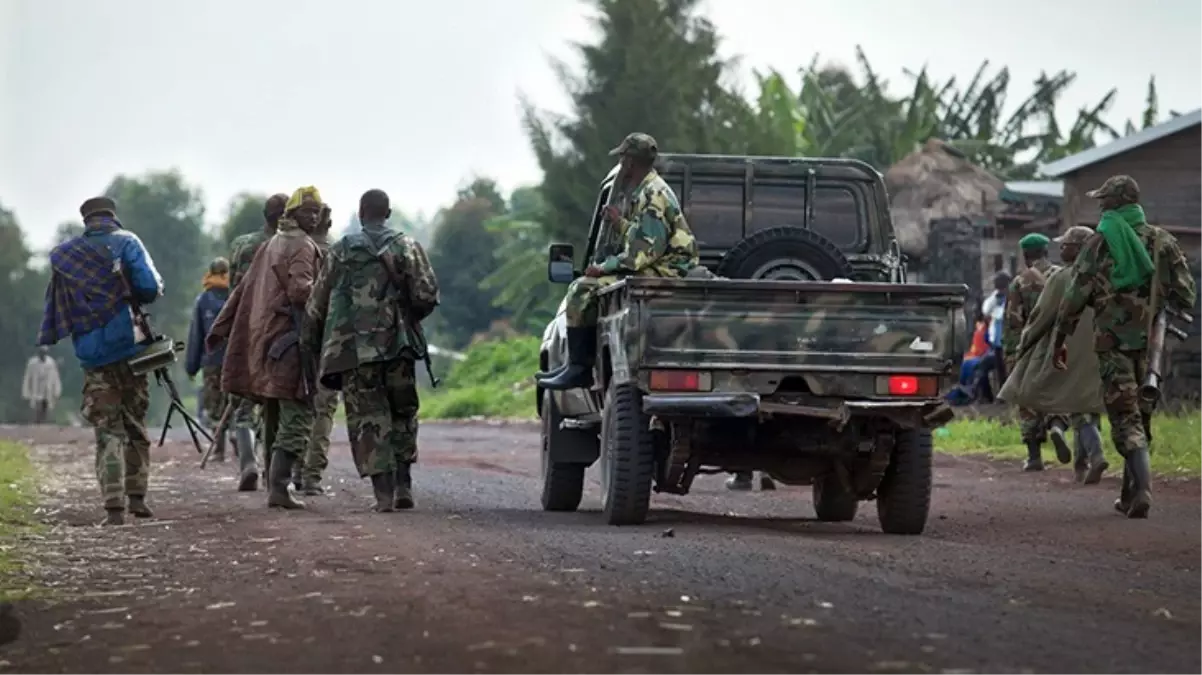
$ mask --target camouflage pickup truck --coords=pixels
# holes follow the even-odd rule
[[[883,177],[867,164],[850,160],[664,154],[656,168],[675,191],[699,244],[703,268],[695,279],[628,278],[599,292],[598,356],[591,390],[537,391],[542,428],[543,509],[574,511],[581,501],[585,469],[599,459],[604,517],[611,525],[636,524],[645,521],[653,491],[685,495],[698,474],[760,471],[788,485],[812,485],[814,506],[820,521],[853,520],[860,501],[875,500],[881,528],[888,533],[921,534],[927,521],[932,487],[932,430],[953,418],[940,393],[953,375],[957,332],[963,332],[964,285],[906,284],[905,264],[894,236]],[[566,359],[563,304],[545,330],[541,347],[542,369],[553,369]],[[552,282],[567,283],[580,275],[571,245],[553,244],[547,271]],[[600,260],[601,215],[618,167],[601,183],[584,260]]]

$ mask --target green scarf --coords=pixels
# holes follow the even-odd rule
[[[1103,235],[1115,264],[1111,274],[1111,281],[1115,290],[1123,290],[1143,284],[1153,272],[1153,262],[1134,228],[1146,224],[1143,208],[1136,204],[1129,204],[1116,209],[1103,212],[1097,231]]]

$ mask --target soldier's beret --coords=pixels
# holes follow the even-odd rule
[[[1050,241],[1048,237],[1040,233],[1030,233],[1020,239],[1019,245],[1022,250],[1034,250],[1048,248]]]

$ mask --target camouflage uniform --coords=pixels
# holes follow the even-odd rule
[[[96,470],[106,509],[124,509],[126,498],[145,498],[148,488],[150,460],[150,440],[144,421],[149,407],[149,384],[146,375],[135,376],[127,363],[121,362],[84,371],[82,415],[86,421],[94,427],[97,443]]]
[[[419,404],[415,378],[414,342],[404,323],[421,321],[439,304],[437,280],[422,247],[415,240],[380,223],[363,223],[361,232],[345,236],[331,247],[306,307],[305,342],[312,353],[320,353],[319,377],[324,386],[342,390],[346,413],[348,434],[356,467],[361,477],[371,477],[379,511],[413,507],[410,466],[417,459],[417,415]],[[390,256],[405,287],[397,288],[380,256]]]
[[[1138,208],[1139,187],[1131,177],[1114,175],[1099,188],[1086,194],[1102,201],[1103,222],[1099,224],[1099,232],[1087,241],[1073,268],[1073,276],[1060,306],[1055,345],[1062,346],[1075,329],[1082,311],[1088,305],[1095,309],[1095,345],[1103,387],[1103,398],[1111,426],[1112,440],[1125,461],[1123,493],[1115,507],[1133,517],[1145,517],[1150,507],[1150,470],[1147,457],[1152,409],[1142,408],[1136,392],[1146,372],[1148,331],[1157,308],[1150,307],[1152,282],[1159,284],[1161,302],[1187,312],[1192,309],[1196,296],[1195,284],[1185,255],[1171,234],[1144,221],[1142,210]],[[1156,269],[1133,282],[1118,283],[1128,271],[1119,266],[1109,238],[1101,233],[1109,217],[1136,211],[1124,219],[1137,240],[1129,255],[1138,262],[1144,252],[1144,270],[1151,270],[1156,260]]]
[[[540,374],[541,384],[548,389],[564,389],[582,385],[591,366],[596,340],[595,329],[598,319],[596,292],[627,276],[683,277],[699,264],[698,247],[681,209],[679,200],[671,188],[652,168],[633,191],[628,210],[612,227],[623,244],[622,251],[605,259],[600,265],[601,277],[579,277],[568,288],[565,309],[570,357],[574,351],[580,363],[570,359],[569,366],[561,371]],[[629,134],[610,154],[649,162],[654,160],[658,152],[655,140],[646,134]]]
[[[202,375],[203,379],[202,390],[203,408],[211,426],[216,426],[225,410],[226,395],[221,391],[221,365],[212,365],[203,367]]]

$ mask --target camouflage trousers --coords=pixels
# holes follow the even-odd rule
[[[221,366],[219,365],[205,366],[203,370],[203,379],[202,398],[204,411],[212,426],[216,426],[224,412],[225,404],[227,397],[221,390]]]
[[[1103,400],[1110,423],[1113,442],[1119,454],[1125,457],[1132,451],[1148,448],[1151,440],[1151,409],[1142,409],[1137,393],[1140,383],[1145,375],[1146,365],[1146,352],[1110,350],[1097,352],[1099,372],[1103,385]]]
[[[105,508],[124,508],[126,496],[144,497],[148,491],[150,455],[150,439],[145,424],[145,419],[149,406],[149,382],[145,375],[135,376],[125,362],[84,371],[81,414],[93,426],[97,443],[95,468]]]
[[[565,309],[565,318],[567,327],[583,327],[596,325],[598,321],[598,306],[594,292],[615,283],[621,278],[616,276],[606,276],[594,278],[582,276],[573,281],[568,288]]]
[[[339,402],[339,392],[319,386],[314,398],[314,418],[311,436],[305,453],[294,469],[294,474],[314,482],[319,482],[328,464],[328,452],[334,417]]]
[[[361,477],[366,477],[391,472],[401,463],[414,463],[417,458],[417,442],[419,401],[417,392],[414,361],[406,358],[364,365],[344,374],[343,396],[346,413],[348,434],[356,467]]]
[[[284,399],[266,399],[262,405],[261,433],[266,464],[270,465],[270,459],[275,452],[283,452],[300,459],[305,452],[312,432],[314,415],[310,402]]]

